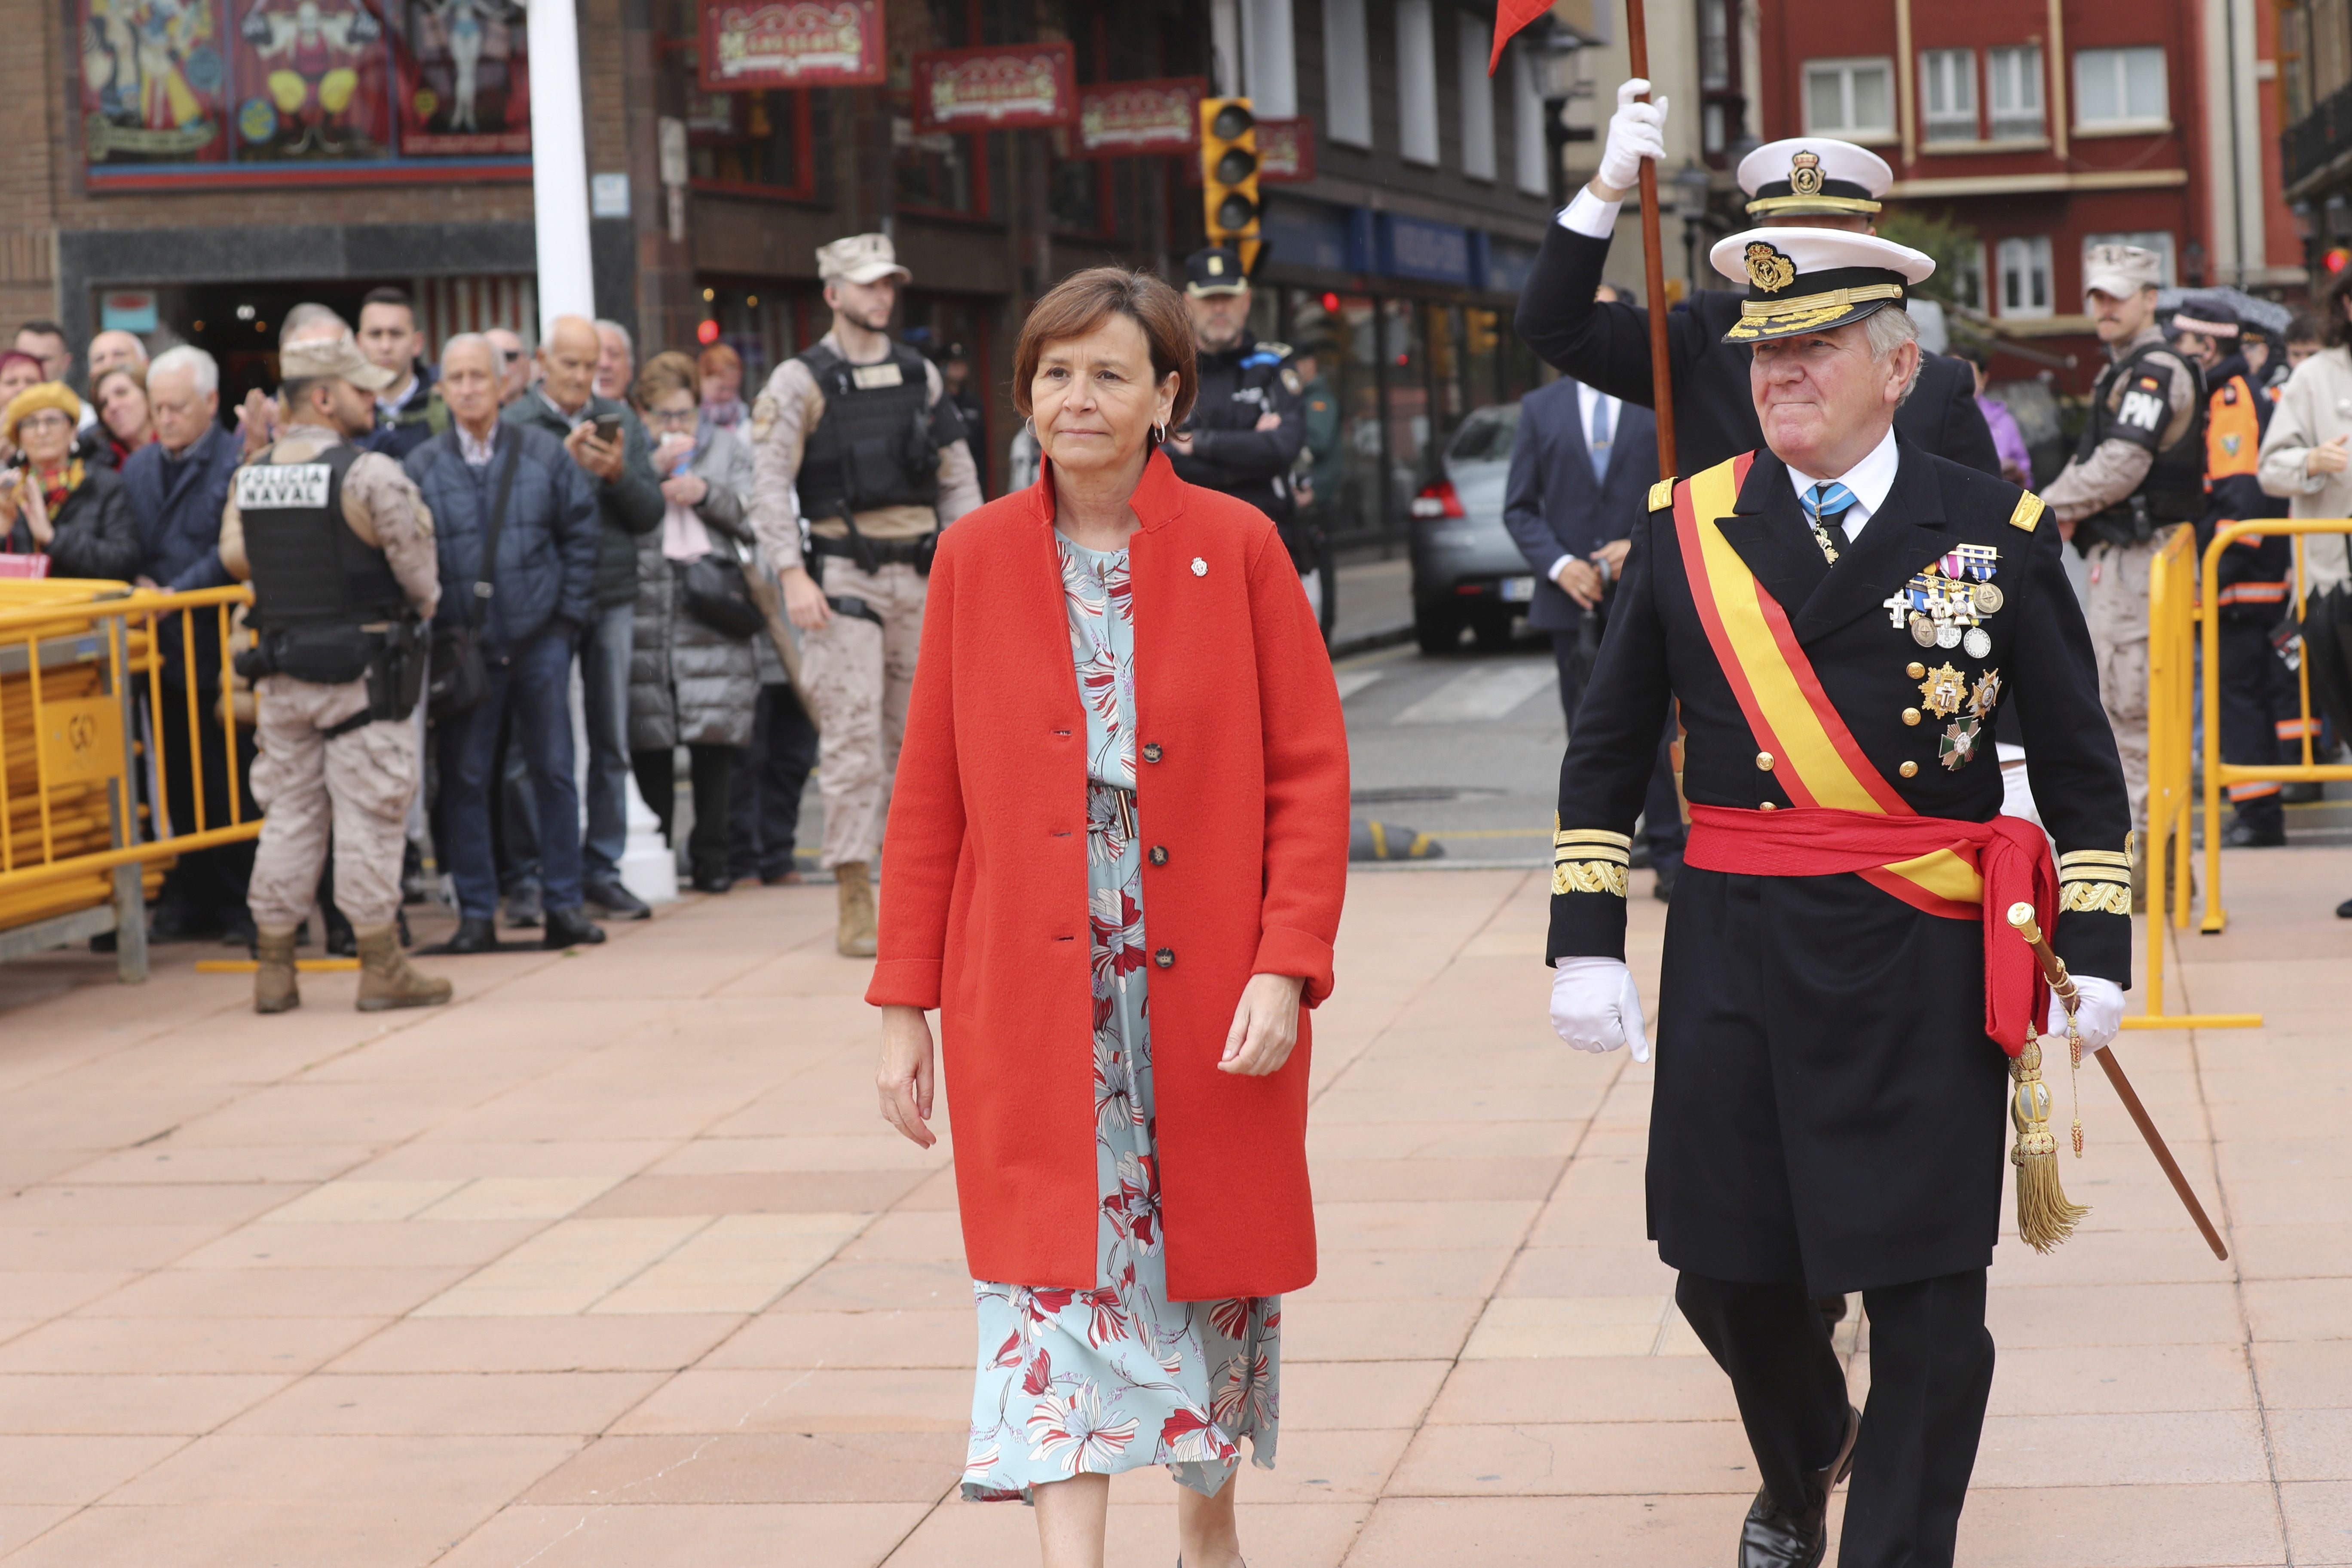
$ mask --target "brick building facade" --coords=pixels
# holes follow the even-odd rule
[[[1966,225],[1977,240],[1954,281],[1958,297],[1994,316],[2003,334],[2076,359],[2059,380],[2067,390],[2084,391],[2101,360],[2082,306],[2084,250],[2105,240],[2141,243],[2165,257],[2168,281],[2187,287],[2226,283],[2263,291],[2299,290],[2305,280],[2294,228],[2278,190],[2275,12],[2248,0],[2160,0],[2130,8],[2066,0],[1983,0],[1961,8],[1884,0],[1859,6],[1825,0],[1791,0],[1765,9],[1759,37],[1764,138],[1831,133],[1874,147],[1895,170],[1889,209]],[[2033,373],[2020,360],[2007,373]]]

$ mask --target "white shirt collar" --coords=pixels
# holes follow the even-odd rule
[[[453,420],[453,426],[457,431],[462,458],[469,467],[478,468],[485,467],[493,459],[498,434],[495,425],[488,440],[478,438],[462,424]]]
[[[1880,442],[1834,482],[1843,483],[1854,498],[1854,505],[1844,515],[1842,525],[1849,542],[1857,538],[1864,526],[1883,504],[1895,479],[1899,464],[1899,452],[1891,425]],[[1790,466],[1787,470],[1801,504],[1807,491],[1822,481]]]

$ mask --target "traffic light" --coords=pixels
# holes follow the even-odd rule
[[[1230,247],[1238,253],[1245,275],[1254,272],[1261,245],[1255,120],[1247,98],[1204,99],[1201,106],[1201,152],[1206,233],[1210,245]]]

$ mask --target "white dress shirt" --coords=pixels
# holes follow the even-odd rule
[[[1603,202],[1586,186],[1580,186],[1569,205],[1560,211],[1557,222],[1571,232],[1596,238],[1612,237],[1622,202]]]
[[[1871,517],[1883,505],[1899,468],[1899,453],[1891,426],[1879,443],[1865,457],[1833,479],[1824,480],[1804,474],[1791,466],[1787,469],[1803,509],[1806,492],[1818,483],[1830,482],[1843,483],[1854,498],[1854,502],[1840,521],[1849,543],[1855,540]]]
[[[1580,383],[1578,386],[1578,401],[1588,460],[1591,453],[1591,433],[1595,426],[1595,409],[1605,404],[1612,447],[1620,439],[1622,407],[1622,400],[1601,393],[1594,387]],[[1562,566],[1575,557],[1570,553],[1563,552],[1552,563],[1547,574],[1556,584]]]

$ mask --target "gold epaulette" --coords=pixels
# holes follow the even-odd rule
[[[2059,907],[2062,912],[2105,912],[2127,916],[2130,912],[2131,857],[2128,852],[2085,850],[2064,851],[2058,858],[2061,894]]]
[[[1673,493],[1675,482],[1675,476],[1669,476],[1653,485],[1649,492],[1648,503],[1650,511],[1669,510],[1673,503]]]
[[[2021,495],[2009,521],[2011,526],[2029,532],[2034,531],[2044,510],[2044,502],[2032,491],[2024,491]]]
[[[1553,893],[1609,893],[1622,899],[1627,897],[1631,839],[1628,834],[1601,829],[1559,830],[1555,817],[1555,851],[1552,884]]]

